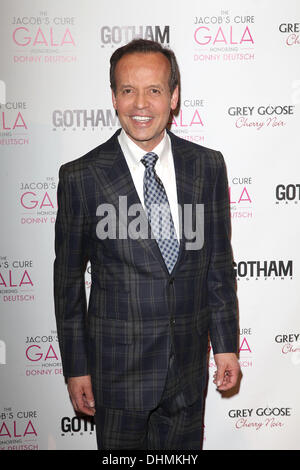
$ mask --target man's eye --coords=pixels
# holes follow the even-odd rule
[[[123,94],[127,94],[131,93],[132,90],[130,89],[124,89],[123,92]]]
[[[159,94],[160,92],[160,90],[158,89],[151,89],[151,93],[154,94]]]

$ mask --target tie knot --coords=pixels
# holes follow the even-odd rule
[[[155,165],[158,159],[158,155],[153,152],[147,152],[149,153],[145,154],[141,160],[141,161],[147,169],[150,168],[154,168]]]

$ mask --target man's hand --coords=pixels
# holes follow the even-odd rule
[[[214,357],[217,368],[217,370],[214,375],[214,382],[217,386],[218,391],[225,391],[229,390],[235,386],[237,382],[240,372],[240,366],[236,354],[232,353],[221,353],[219,354],[215,354]]]
[[[92,390],[91,378],[88,374],[87,376],[71,377],[68,378],[68,389],[71,400],[75,411],[83,413],[92,416],[95,414],[95,405],[94,398]]]

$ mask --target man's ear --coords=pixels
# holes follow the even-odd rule
[[[115,94],[113,90],[111,90],[112,94],[112,101],[114,109],[117,110],[117,106]]]
[[[178,85],[177,85],[172,94],[171,99],[171,109],[174,110],[176,109],[178,103],[179,97],[179,89]]]

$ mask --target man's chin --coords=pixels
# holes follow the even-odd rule
[[[125,130],[126,133],[131,140],[137,145],[142,148],[152,146],[152,149],[153,148],[159,144],[159,143],[162,139],[164,135],[164,131],[158,135],[143,135],[134,133],[130,133]]]

